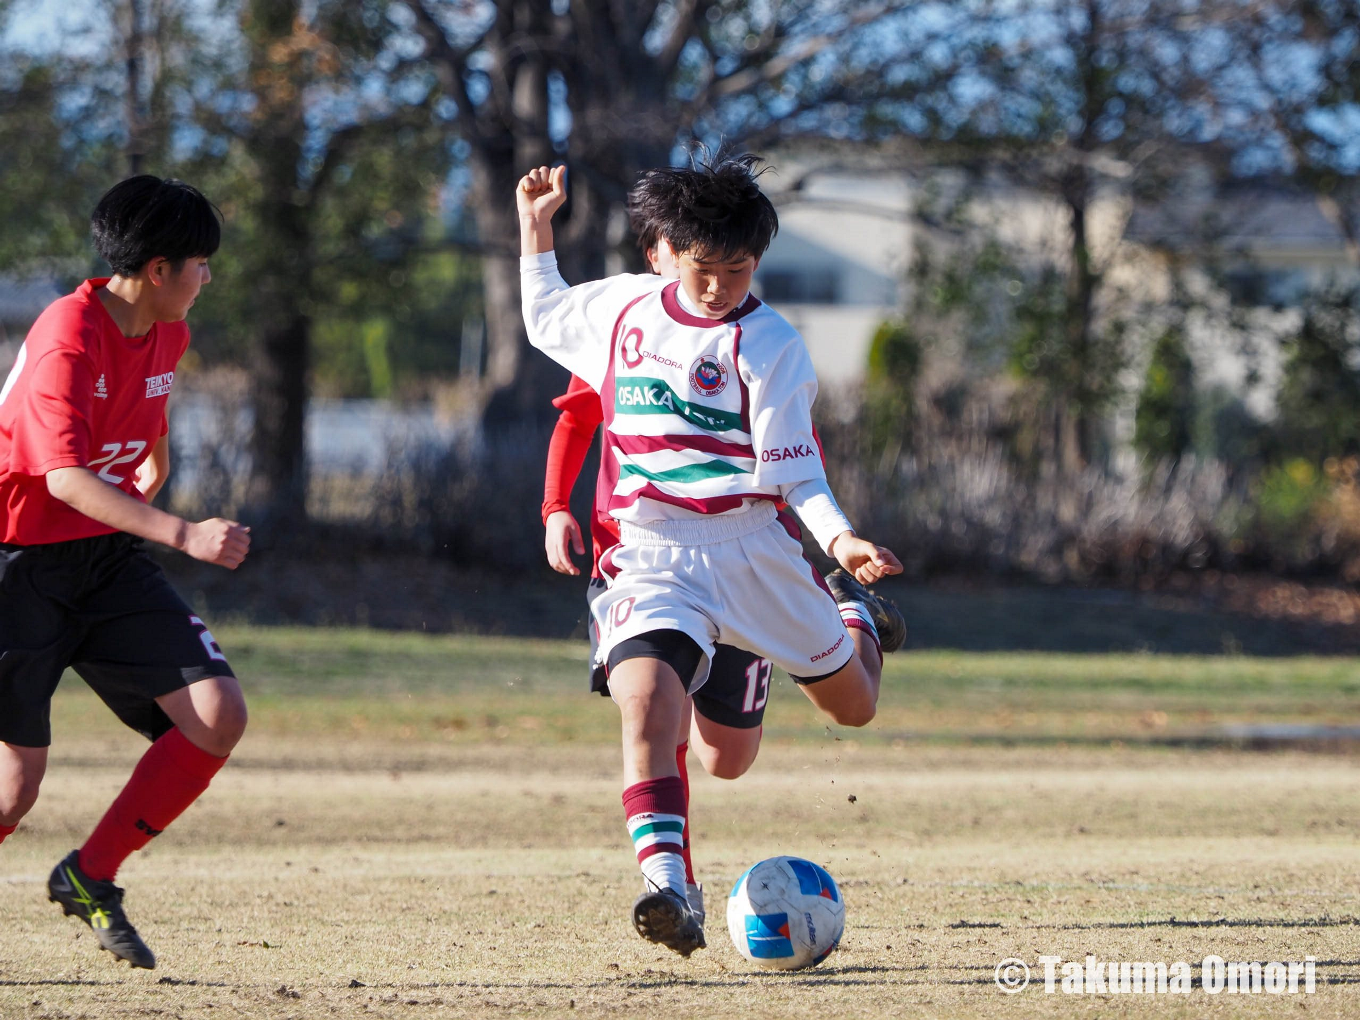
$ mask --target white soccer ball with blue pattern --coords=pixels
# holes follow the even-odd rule
[[[729,932],[738,952],[757,965],[769,969],[794,970],[818,965],[836,949],[843,932],[845,915],[844,902],[834,880],[822,867],[800,858],[781,856],[761,861],[742,874],[729,894],[727,913]]]

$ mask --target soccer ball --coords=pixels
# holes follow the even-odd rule
[[[836,949],[844,929],[844,903],[834,880],[822,867],[800,858],[781,856],[760,861],[740,876],[730,893],[727,910],[729,932],[738,952],[757,965],[769,969],[794,970],[818,965]]]

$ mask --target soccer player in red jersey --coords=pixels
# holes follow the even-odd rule
[[[218,644],[144,549],[146,540],[164,544],[205,562],[236,569],[247,554],[250,530],[224,518],[192,523],[149,505],[170,469],[166,401],[190,337],[184,319],[210,274],[208,261],[221,240],[217,211],[198,191],[181,182],[144,175],[126,179],[104,194],[91,218],[95,247],[113,270],[112,278],[89,280],[48,307],[34,324],[0,393],[0,842],[10,835],[37,800],[50,742],[50,700],[65,667],[72,667],[124,723],[153,741],[125,786],[84,844],[57,864],[48,881],[49,897],[92,928],[102,948],[135,967],[154,968],[155,958],[127,919],[114,878],[122,861],[157,835],[203,793],[244,732],[247,714],[241,690]]]

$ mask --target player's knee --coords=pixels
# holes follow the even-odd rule
[[[876,705],[868,700],[838,705],[828,708],[827,712],[838,725],[850,727],[863,727],[872,721],[876,714]]]
[[[214,731],[220,741],[229,745],[226,750],[234,748],[244,734],[248,720],[248,714],[244,699],[239,697],[232,700],[220,716]]]
[[[709,745],[697,748],[698,755],[705,770],[711,777],[727,780],[735,780],[745,774],[754,762],[758,749],[758,744],[754,747],[722,748]]]
[[[662,742],[675,743],[674,726],[667,726],[668,713],[663,712],[651,697],[641,694],[618,699],[624,738],[629,742],[650,744]]]
[[[244,734],[248,720],[248,714],[244,698],[238,690],[228,693],[224,692],[217,702],[203,738],[203,750],[220,757],[230,754]]]
[[[0,825],[9,827],[17,825],[20,821],[32,808],[38,799],[42,776],[32,777],[22,776],[0,788]]]
[[[747,772],[753,763],[753,758],[745,756],[719,755],[712,760],[704,760],[705,771],[714,778],[728,780],[734,780],[739,778]]]

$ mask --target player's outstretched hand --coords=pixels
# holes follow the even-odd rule
[[[243,561],[250,545],[249,528],[241,525],[237,522],[219,518],[188,524],[183,551],[195,559],[235,570]]]
[[[559,510],[549,515],[545,523],[545,549],[549,563],[557,572],[574,576],[579,575],[581,570],[573,563],[570,553],[574,550],[577,555],[583,555],[585,551],[580,527],[569,511]]]
[[[897,557],[888,549],[846,532],[836,540],[833,551],[836,558],[842,567],[849,572],[862,584],[874,583],[889,575],[902,573],[903,567]]]
[[[516,192],[517,208],[520,217],[541,222],[549,220],[566,200],[566,166],[560,165],[552,168],[544,166],[532,170],[520,179]]]

